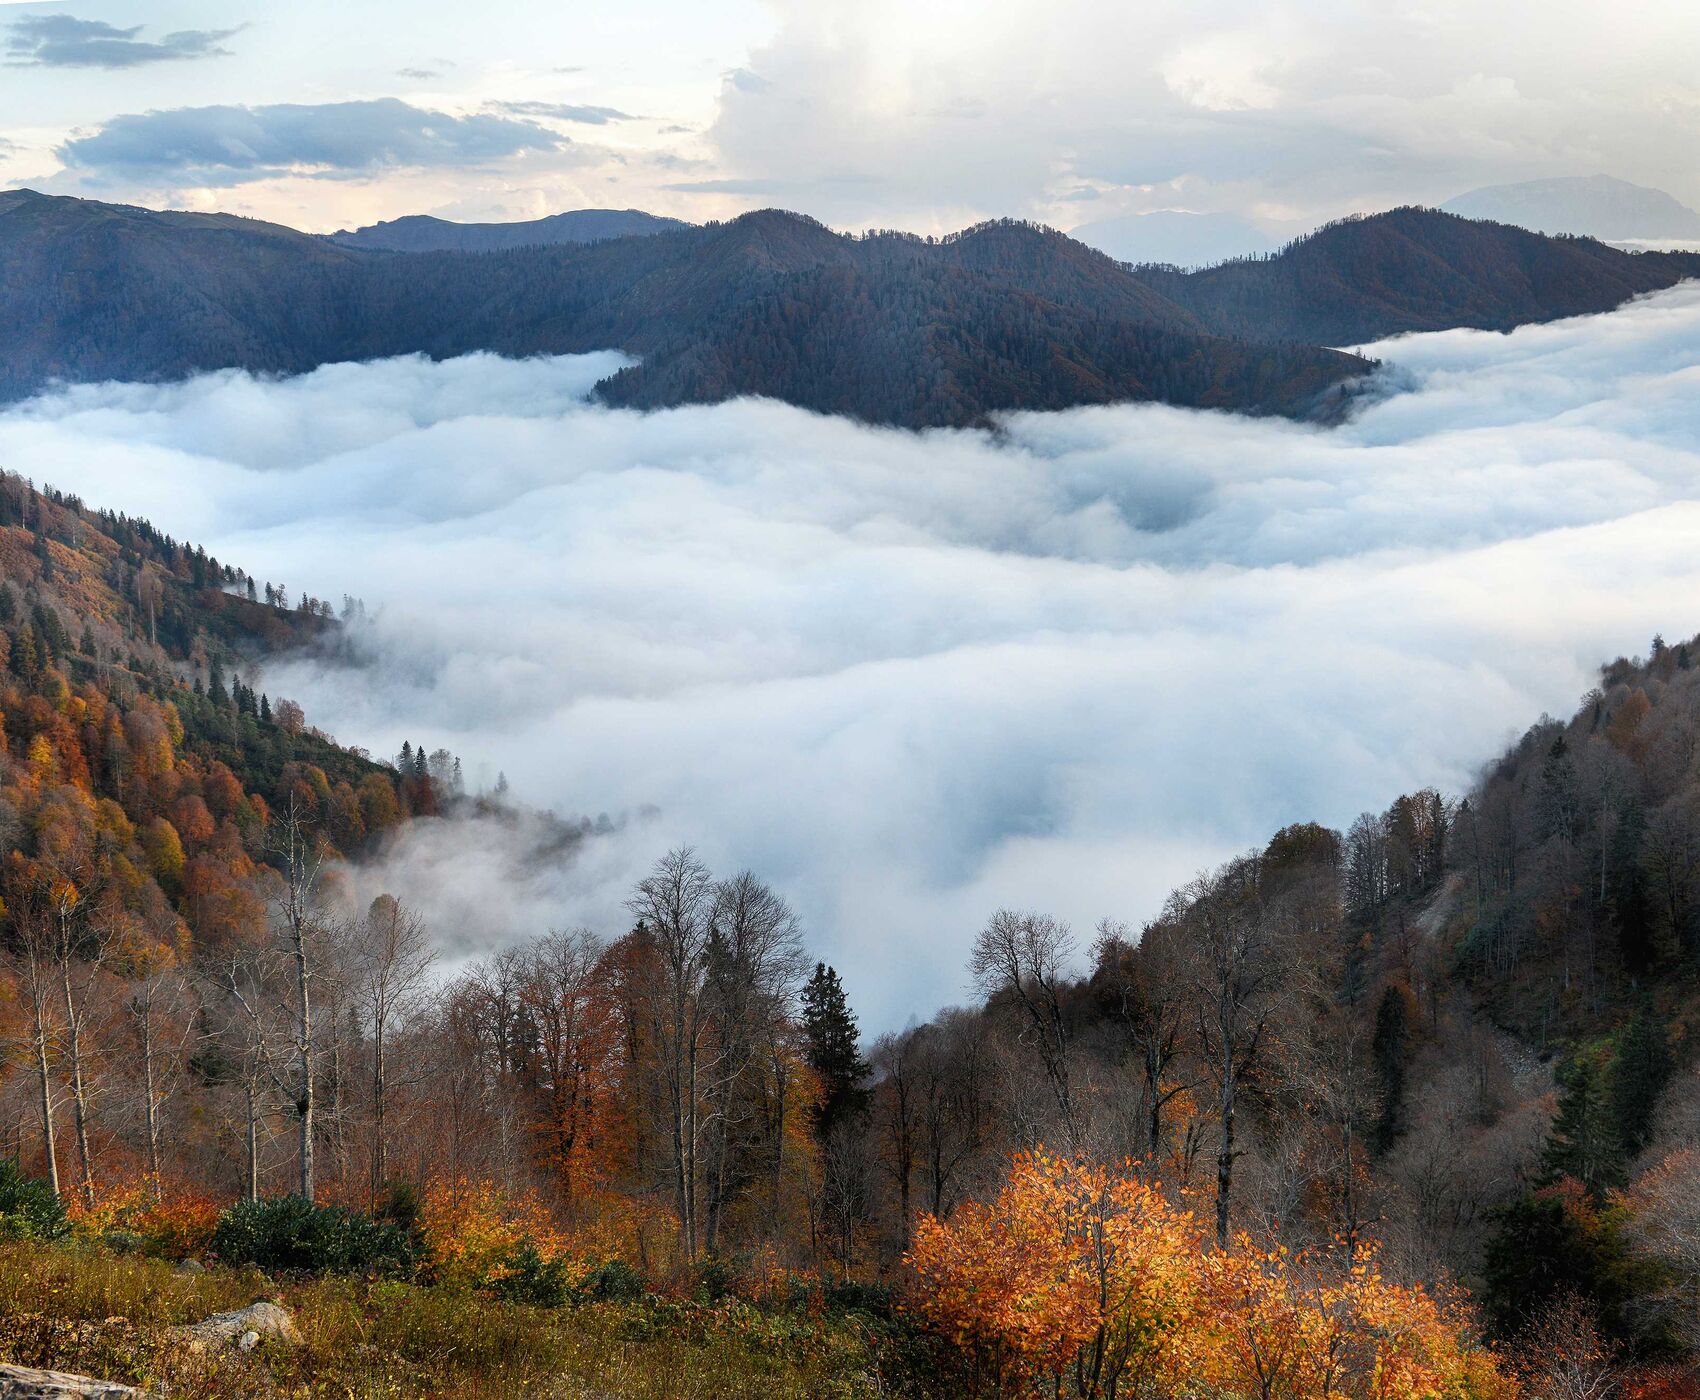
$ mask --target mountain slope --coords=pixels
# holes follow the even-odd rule
[[[426,215],[414,215],[327,235],[328,241],[347,247],[400,251],[465,251],[478,252],[534,246],[584,243],[690,227],[685,221],[653,215],[640,210],[589,209],[569,211],[533,220],[514,222],[459,223]]]
[[[1441,209],[1471,219],[1487,219],[1549,234],[1566,234],[1606,239],[1700,239],[1700,214],[1662,191],[1601,175],[1531,181],[1476,189],[1444,203]]]
[[[1193,312],[1202,325],[1218,333],[1354,346],[1399,333],[1466,327],[1506,330],[1520,324],[1609,311],[1632,297],[1700,274],[1700,254],[1627,253],[1592,240],[1548,237],[1506,225],[1472,221],[1435,210],[1406,208],[1333,224],[1293,243],[1273,258],[1239,261],[1189,274],[1156,269],[1136,270],[1154,289]]]

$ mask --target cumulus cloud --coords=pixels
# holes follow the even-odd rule
[[[1009,418],[997,433],[880,431],[759,401],[641,415],[594,407],[584,396],[620,357],[347,364],[276,382],[225,372],[174,385],[104,385],[65,390],[0,414],[0,461],[98,503],[141,514],[274,581],[368,600],[360,671],[284,661],[264,678],[342,739],[388,753],[406,739],[463,754],[474,782],[505,770],[520,798],[565,814],[608,813],[607,830],[543,861],[516,858],[487,830],[459,868],[453,834],[424,830],[377,875],[423,903],[455,948],[580,922],[617,933],[628,884],[671,842],[694,842],[719,870],[754,867],[797,904],[818,953],[839,965],[868,1026],[884,1028],[962,994],[965,948],[999,903],[1047,908],[1086,929],[1098,917],[1148,918],[1174,882],[1298,819],[1338,824],[1426,782],[1457,788],[1521,726],[1574,705],[1601,659],[1700,627],[1700,288],[1690,285],[1603,316],[1498,335],[1460,331],[1374,346],[1401,387],[1337,430],[1139,405]]]
[[[570,144],[568,138],[531,120],[484,113],[461,116],[421,108],[394,98],[329,103],[191,107],[116,116],[89,134],[71,137],[56,152],[69,169],[109,177],[174,179],[212,186],[264,180],[290,174],[314,174],[335,178],[401,168],[466,167],[531,153],[555,152]]]
[[[79,19],[67,14],[25,16],[7,26],[5,48],[8,63],[14,66],[123,69],[169,61],[228,56],[222,42],[239,32],[239,28],[175,31],[153,41],[140,39],[142,26],[119,28],[105,22]]]

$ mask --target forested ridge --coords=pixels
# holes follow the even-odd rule
[[[637,236],[688,226],[681,220],[654,216],[638,210],[587,209],[571,211],[532,220],[491,223],[464,223],[423,215],[407,216],[325,236],[331,241],[345,246],[405,251],[482,251],[563,243],[587,243],[611,238]]]
[[[1465,794],[1411,793],[1339,831],[1304,821],[1180,889],[1141,922],[1074,931],[1039,911],[990,911],[969,956],[972,1002],[866,1043],[845,982],[807,952],[807,930],[760,872],[710,871],[689,849],[658,853],[618,928],[525,929],[466,967],[437,963],[436,936],[404,887],[354,907],[344,874],[408,820],[474,806],[448,753],[375,760],[313,731],[298,707],[244,681],[273,649],[338,645],[332,610],[134,521],[0,479],[0,838],[0,1118],[13,1162],[0,1168],[0,1259],[0,1313],[36,1363],[66,1355],[4,1270],[60,1271],[104,1328],[112,1288],[51,1252],[68,1232],[92,1258],[196,1255],[298,1279],[329,1274],[412,1280],[411,1309],[498,1307],[620,1309],[618,1326],[807,1358],[803,1393],[1430,1397],[1690,1394],[1700,1333],[1700,1152],[1694,994],[1700,971],[1700,639],[1612,662],[1569,720],[1542,719]],[[469,1382],[415,1333],[367,1356],[358,1385],[334,1367],[299,1379],[305,1393],[437,1393]],[[94,1329],[75,1343],[138,1373],[180,1375],[167,1337]],[[373,1282],[357,1303],[301,1285],[302,1303],[382,1329],[398,1296]],[[562,1364],[550,1322],[510,1345],[537,1367]],[[521,1384],[493,1358],[479,1394]]]
[[[167,213],[17,191],[0,195],[0,398],[27,395],[53,379],[166,379],[224,366],[293,374],[326,362],[411,353],[441,357],[483,349],[518,355],[624,349],[643,361],[599,386],[609,402],[655,408],[759,393],[807,408],[909,427],[974,424],[997,412],[1137,400],[1323,418],[1339,413],[1368,361],[1321,347],[1449,326],[1499,327],[1610,308],[1700,269],[1695,255],[1627,254],[1585,239],[1556,239],[1425,210],[1402,210],[1329,227],[1279,254],[1193,273],[1123,265],[1050,229],[1005,219],[940,239],[888,232],[844,236],[800,215],[767,209],[726,222],[574,244],[467,251],[382,252],[233,216]]]

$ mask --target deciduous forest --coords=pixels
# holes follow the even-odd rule
[[[0,1359],[91,1369],[192,1394],[725,1394],[1363,1397],[1691,1395],[1700,1321],[1700,1128],[1694,1047],[1700,908],[1700,643],[1652,642],[1644,658],[1612,661],[1569,719],[1542,718],[1466,792],[1414,791],[1338,830],[1303,822],[1174,891],[1162,909],[1073,930],[1041,910],[989,910],[972,944],[970,1002],[876,1039],[859,1031],[855,988],[809,952],[808,931],[762,871],[711,870],[689,849],[656,852],[618,927],[522,928],[476,961],[450,966],[408,888],[353,902],[348,874],[405,824],[501,810],[504,795],[469,791],[453,755],[409,747],[386,759],[338,744],[257,681],[268,654],[338,645],[340,608],[244,572],[152,527],[10,477],[0,481],[0,1143]],[[298,1309],[308,1344],[210,1358],[178,1347],[173,1325],[259,1288]]]

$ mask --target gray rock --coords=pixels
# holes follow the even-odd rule
[[[174,1272],[181,1275],[197,1275],[205,1272],[205,1267],[198,1259],[188,1258],[178,1263],[174,1268]]]
[[[262,1340],[291,1345],[299,1343],[300,1336],[288,1311],[276,1304],[262,1300],[242,1309],[213,1315],[200,1323],[177,1329],[180,1336],[192,1343],[209,1346],[235,1345],[249,1351]]]
[[[0,1364],[0,1400],[147,1400],[147,1392],[121,1384],[71,1374]]]

